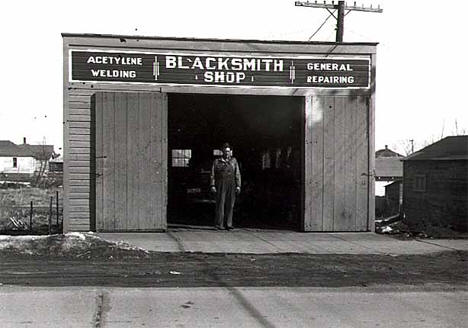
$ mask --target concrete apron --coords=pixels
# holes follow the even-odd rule
[[[98,235],[106,240],[115,242],[122,241],[134,246],[151,251],[168,252],[234,253],[255,254],[290,253],[323,254],[381,254],[390,255],[427,254],[450,250],[468,250],[468,243],[464,240],[442,240],[424,239],[398,240],[391,237],[370,232],[354,233],[306,233],[286,231],[249,229],[237,229],[233,231],[218,231],[210,229],[195,229],[173,228],[165,232],[157,233],[99,233]]]

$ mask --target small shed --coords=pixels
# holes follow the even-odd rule
[[[427,226],[446,227],[461,231],[466,231],[468,227],[468,136],[449,136],[405,158],[403,166],[403,183],[404,187],[403,196],[403,205],[406,222],[414,229],[423,229]]]
[[[385,186],[385,205],[386,207],[384,211],[384,216],[390,216],[401,213],[403,201],[403,183],[402,179],[399,179]]]
[[[49,161],[49,172],[55,172],[53,173],[59,172],[63,172],[63,157],[61,156],[57,156],[59,157],[54,158]]]

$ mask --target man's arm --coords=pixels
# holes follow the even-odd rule
[[[239,165],[236,159],[235,162],[235,175],[236,187],[240,188],[241,186],[241,175]]]
[[[213,162],[211,169],[210,180],[210,187],[214,187],[215,185],[215,168],[216,158]]]

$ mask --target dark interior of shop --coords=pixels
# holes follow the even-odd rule
[[[242,190],[236,201],[234,216],[234,227],[299,230],[299,220],[301,213],[302,145],[303,97],[188,94],[169,94],[168,115],[168,225],[212,226],[214,222],[214,196],[209,192],[211,164],[224,142],[230,143],[234,157],[238,160],[242,175]]]

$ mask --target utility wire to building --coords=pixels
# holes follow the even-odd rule
[[[383,9],[380,8],[380,4],[377,8],[369,7],[361,6],[357,6],[355,1],[353,6],[348,6],[344,1],[340,1],[328,3],[325,0],[323,3],[304,1],[296,1],[295,6],[307,7],[316,8],[326,9],[330,14],[318,29],[312,35],[309,39],[309,42],[323,26],[329,18],[329,17],[333,16],[337,21],[336,34],[336,42],[343,42],[344,28],[344,17],[352,11],[357,11],[377,13],[382,13]],[[335,11],[331,12],[332,9],[335,9]],[[337,14],[335,17],[336,12]]]

